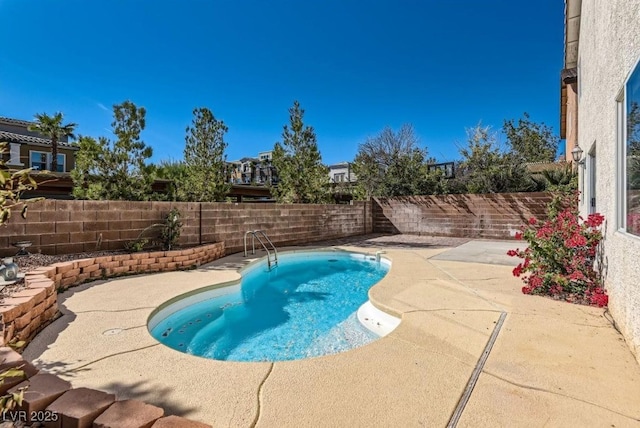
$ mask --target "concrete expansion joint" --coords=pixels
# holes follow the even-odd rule
[[[115,353],[107,355],[79,366],[73,368],[68,371],[70,372],[74,372],[101,361],[117,356],[128,354],[160,345],[160,343],[154,343],[154,344],[130,350]]]
[[[256,415],[253,422],[250,426],[252,428],[256,427],[259,422],[261,414],[262,408],[263,392],[263,388],[267,380],[271,374],[273,370],[275,364],[273,362],[269,364],[269,368],[266,374],[260,383],[258,387],[257,396],[257,406]]]
[[[566,394],[535,386],[523,384],[506,378],[486,370],[483,370],[483,373],[494,378],[519,388],[547,393],[563,397],[608,411],[637,422],[640,422],[640,415],[633,416],[626,414],[620,412],[599,404],[586,400]]]
[[[488,358],[494,344],[499,334],[508,312],[502,312],[484,349],[473,371],[457,405],[447,425],[447,428],[454,428],[456,427],[465,408],[469,400],[481,373],[483,372],[485,364]]]
[[[156,309],[157,308],[153,306],[151,307],[140,307],[127,309],[111,310],[104,310],[100,309],[81,311],[74,311],[73,313],[77,314],[94,313],[115,313],[126,312],[142,310]]]
[[[141,324],[143,325],[134,326],[120,329],[123,331],[126,331],[141,328],[146,328],[147,326],[147,324]]]
[[[416,313],[443,312],[455,311],[456,312],[481,312],[496,313],[500,314],[506,312],[501,310],[495,309],[481,309],[459,308],[436,308],[432,309],[416,309],[405,311],[404,310],[403,315],[406,314]]]
[[[445,269],[435,264],[430,260],[420,256],[424,260],[428,263],[435,268],[439,270],[451,278],[454,282],[467,289],[470,293],[474,294],[477,298],[485,302],[491,306],[495,308],[500,312],[508,312],[505,308],[498,305],[494,302],[478,294],[477,290],[467,285]]]
[[[435,351],[432,349],[421,345],[406,339],[400,337],[389,335],[386,339],[399,341],[417,348],[426,353],[442,356],[448,358],[446,359],[454,360],[458,362],[462,365],[469,367],[474,367],[475,365],[468,362],[454,355],[446,353]]]
[[[624,336],[617,323],[611,314],[608,307],[607,306],[603,312],[603,316],[618,333],[621,336],[626,340]]]
[[[592,328],[613,328],[620,333],[615,327],[607,322],[607,324],[593,325],[593,324],[570,322],[572,321],[567,321],[563,318],[559,317],[560,318],[552,317],[547,315],[534,313],[529,313],[509,312],[509,314],[513,316],[526,317],[540,317],[550,321],[559,320],[566,324],[567,324]]]

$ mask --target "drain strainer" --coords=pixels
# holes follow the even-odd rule
[[[123,332],[123,329],[121,328],[111,328],[113,329],[109,329],[103,332],[102,334],[106,336],[115,335],[119,334],[119,333]]]

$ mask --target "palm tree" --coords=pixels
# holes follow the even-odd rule
[[[57,167],[58,143],[61,138],[68,137],[75,138],[73,133],[77,125],[78,124],[72,123],[62,124],[63,118],[63,114],[59,112],[51,116],[50,116],[45,113],[35,115],[35,123],[27,128],[32,132],[37,132],[51,140],[51,170],[57,173]]]

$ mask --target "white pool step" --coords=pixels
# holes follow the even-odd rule
[[[380,337],[384,337],[393,331],[400,323],[401,319],[393,316],[377,308],[369,301],[367,301],[358,309],[357,314],[358,319],[362,325]]]

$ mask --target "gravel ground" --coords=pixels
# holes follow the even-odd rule
[[[26,273],[41,267],[50,265],[56,263],[80,259],[98,257],[108,255],[123,254],[125,251],[99,251],[93,252],[59,255],[48,255],[36,253],[22,256],[13,256],[14,262],[18,265],[20,273]],[[24,289],[24,279],[20,279],[16,283],[6,286],[0,290],[0,302],[14,293]]]
[[[122,251],[98,251],[96,252],[78,253],[74,254],[56,255],[34,254],[23,256],[14,257],[14,261],[18,264],[20,271],[25,273],[50,264],[68,261],[86,258],[91,258],[109,255],[122,254],[126,252]]]

